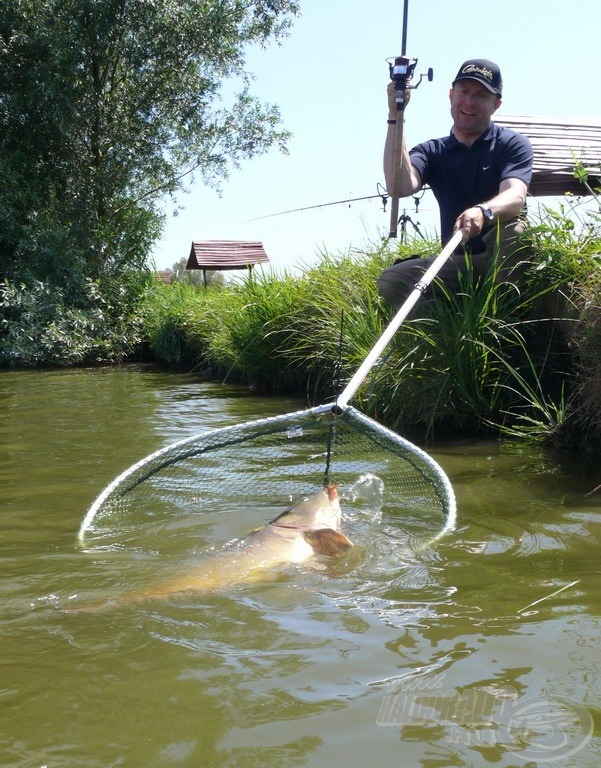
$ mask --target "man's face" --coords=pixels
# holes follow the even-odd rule
[[[501,104],[501,99],[478,82],[470,79],[464,79],[456,83],[450,90],[450,97],[451,113],[456,133],[476,138],[486,130],[493,114]]]

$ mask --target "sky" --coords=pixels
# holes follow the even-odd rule
[[[276,149],[244,163],[223,182],[220,194],[196,178],[176,200],[165,203],[165,229],[152,254],[156,269],[165,269],[189,255],[192,240],[261,240],[274,271],[296,273],[319,261],[321,253],[335,254],[372,247],[389,233],[389,205],[385,212],[379,195],[383,186],[382,157],[387,115],[388,60],[401,54],[404,0],[300,0],[301,12],[283,44],[248,50],[244,66],[255,76],[251,92],[265,102],[278,104],[284,127],[293,133],[286,156]],[[475,3],[469,0],[408,0],[406,55],[417,60],[412,85],[431,67],[435,75],[431,83],[425,79],[413,93],[405,114],[405,134],[409,145],[447,134],[451,125],[448,98],[449,87],[464,59],[488,58],[500,65],[504,82],[504,99],[497,114],[600,118],[598,47],[593,41],[601,24],[600,0],[505,0],[501,3]],[[401,199],[399,213],[408,215],[426,237],[438,236],[438,209],[431,192],[425,192],[416,215],[413,199]],[[278,215],[286,211],[367,196],[374,199]]]

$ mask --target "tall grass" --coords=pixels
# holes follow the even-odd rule
[[[455,295],[439,284],[436,288],[438,298],[417,305],[414,316],[402,328],[363,396],[363,406],[394,428],[418,427],[431,434],[434,430],[479,432],[490,429],[495,419],[508,405],[510,391],[516,391],[519,386],[510,384],[517,372],[526,382],[526,376],[519,373],[528,359],[524,334],[527,328],[525,317],[528,310],[515,286],[497,281],[496,274],[492,273],[476,286],[469,270],[460,281],[460,289]]]
[[[203,333],[203,328],[210,324],[210,307],[206,294],[185,283],[177,283],[167,286],[156,283],[148,291],[141,309],[146,342],[156,360],[165,365],[196,367],[202,359],[211,333]]]
[[[424,435],[452,431],[464,434],[503,433],[567,443],[579,429],[601,445],[601,285],[598,256],[600,238],[589,235],[583,240],[561,228],[559,217],[532,226],[526,241],[534,252],[534,264],[518,288],[491,275],[476,286],[468,275],[456,295],[439,288],[436,301],[421,300],[354,398],[356,406],[396,430],[419,429]],[[155,286],[144,310],[149,344],[162,362],[187,366],[232,381],[244,382],[260,390],[305,392],[310,403],[334,397],[334,378],[340,362],[343,384],[365,359],[393,314],[376,294],[377,275],[399,254],[408,255],[418,247],[435,253],[438,245],[419,242],[398,246],[393,252],[387,244],[342,254],[321,253],[317,264],[298,277],[262,272],[219,289],[198,289],[188,286]],[[593,403],[597,416],[585,413]]]
[[[221,305],[221,327],[209,346],[207,353],[213,367],[219,366],[227,378],[247,381],[257,388],[267,391],[303,388],[304,383],[303,368],[306,361],[300,361],[299,365],[289,358],[288,351],[298,325],[305,312],[310,311],[310,286],[305,279],[296,280],[288,274],[277,277],[265,272],[257,272],[241,284],[227,290],[228,306]]]
[[[306,285],[309,302],[302,311],[294,314],[295,328],[289,335],[286,356],[297,369],[305,368],[307,375],[307,387],[315,395],[335,396],[335,376],[351,377],[384,329],[385,314],[375,289],[376,279],[385,263],[384,248],[380,247],[369,253],[362,251],[333,255],[322,251],[318,265],[308,269],[303,278]]]

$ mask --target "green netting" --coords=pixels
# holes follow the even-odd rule
[[[349,406],[335,417],[330,406],[311,409],[214,430],[180,441],[152,454],[131,467],[114,480],[96,500],[83,520],[79,533],[80,544],[88,546],[101,545],[111,533],[149,521],[221,509],[226,499],[228,509],[260,508],[278,513],[294,499],[323,487],[329,446],[331,446],[328,480],[338,486],[344,506],[355,503],[347,491],[365,477],[376,478],[382,491],[382,506],[413,522],[414,532],[428,542],[453,528],[455,521],[455,500],[451,484],[440,466],[423,450]]]

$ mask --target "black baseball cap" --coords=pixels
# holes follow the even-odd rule
[[[503,84],[500,69],[496,64],[486,59],[472,59],[463,63],[458,72],[453,84],[460,80],[467,79],[472,79],[482,84],[491,92],[495,94],[500,98],[502,94],[502,90]]]

